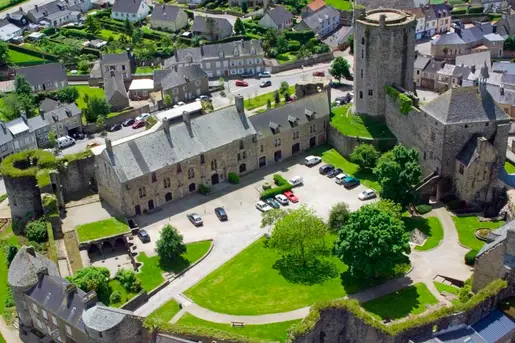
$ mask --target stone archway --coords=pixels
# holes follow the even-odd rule
[[[247,164],[243,163],[239,166],[239,172],[241,173],[245,173],[246,171],[246,165]]]
[[[169,192],[165,194],[165,201],[167,202],[172,200],[172,194],[173,193]]]
[[[216,173],[212,175],[211,178],[211,184],[214,185],[215,185],[219,183],[219,175]]]
[[[191,183],[189,186],[189,190],[190,192],[194,192],[196,189],[196,185],[195,183]]]

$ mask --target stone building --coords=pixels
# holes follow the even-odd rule
[[[129,311],[106,307],[97,301],[97,294],[93,291],[87,293],[81,290],[59,275],[56,265],[50,260],[36,252],[34,248],[23,246],[12,261],[8,274],[8,283],[12,292],[19,320],[20,338],[25,342],[49,342],[54,341],[64,343],[92,343],[117,342],[138,343],[144,341],[145,332],[142,319]],[[39,339],[35,340],[34,331],[38,332]]]
[[[416,21],[413,15],[398,10],[388,9],[370,11],[356,19],[354,34],[354,50],[355,62],[354,66],[355,100],[355,112],[378,117],[385,117],[386,97],[385,84],[394,84],[408,90],[413,90],[413,68],[415,57],[415,31]]]
[[[209,83],[207,73],[197,65],[190,65],[179,68],[177,66],[167,69],[154,71],[154,90],[157,91],[161,90],[162,98],[166,95],[170,96],[174,104],[177,104],[178,102],[191,100],[197,98],[201,95],[209,95]]]
[[[104,78],[104,91],[107,103],[111,106],[111,111],[118,111],[123,109],[129,107],[130,102],[128,94],[126,90],[122,73],[118,71],[110,70],[108,74]]]

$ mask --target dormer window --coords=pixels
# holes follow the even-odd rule
[[[305,114],[307,117],[309,121],[313,119],[314,119],[315,112],[307,109],[305,109]]]
[[[273,134],[276,134],[280,132],[280,125],[273,122],[270,122],[269,125],[270,129],[272,130]]]
[[[250,51],[251,56],[252,55],[255,55],[256,54],[256,50],[253,46]]]
[[[288,121],[289,121],[291,126],[294,127],[298,125],[298,118],[290,115],[288,117]]]
[[[222,58],[224,57],[224,53],[223,50],[220,49],[218,53],[219,57]]]
[[[239,51],[237,47],[235,47],[234,49],[234,53],[233,51],[234,56],[239,56]]]

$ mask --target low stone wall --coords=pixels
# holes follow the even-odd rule
[[[327,53],[321,54],[306,58],[282,64],[277,64],[277,61],[265,60],[265,66],[270,68],[271,73],[277,73],[293,69],[301,68],[303,66],[310,66],[319,63],[327,62],[333,60],[333,55],[332,51]]]
[[[122,309],[130,311],[134,311],[145,303],[146,303],[148,299],[148,295],[146,291],[141,291],[140,293],[131,299],[121,306],[119,307]]]
[[[89,79],[89,75],[67,75],[67,78],[69,82],[73,82],[88,81]]]
[[[360,137],[346,136],[342,134],[335,128],[329,125],[328,132],[328,143],[334,147],[341,155],[347,157],[351,154],[355,147],[359,145],[364,143],[373,145],[379,151],[387,151],[391,149],[396,145],[397,141],[395,138],[366,138]]]
[[[145,105],[145,106],[138,108],[131,109],[121,113],[114,117],[108,118],[105,120],[104,127],[106,130],[110,126],[115,124],[120,123],[127,119],[138,116],[143,113],[149,113],[150,109],[149,105]],[[99,128],[96,124],[92,123],[83,126],[83,131],[88,134],[91,134],[101,132],[104,128]]]

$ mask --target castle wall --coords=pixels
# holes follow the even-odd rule
[[[374,146],[378,151],[387,151],[391,149],[396,145],[397,141],[395,138],[369,138],[346,136],[342,135],[339,131],[330,125],[329,124],[328,131],[328,140],[329,144],[335,148],[338,152],[344,156],[348,157],[358,145],[363,144],[370,144]]]
[[[38,187],[36,178],[31,176],[12,178],[14,177],[4,176],[4,181],[10,205],[12,218],[15,219],[23,219],[28,214],[42,214],[43,210],[40,195],[41,195],[39,187]]]
[[[65,201],[72,199],[78,194],[88,191],[90,188],[90,183],[91,179],[95,179],[95,156],[90,156],[90,157],[69,162],[67,166],[63,172],[61,172],[61,177]]]
[[[120,213],[125,213],[123,206],[122,195],[122,187],[125,187],[119,181],[115,172],[109,161],[106,160],[105,153],[100,155],[96,156],[96,163],[97,167],[95,171],[95,178],[97,182],[99,196],[101,200],[106,202]]]
[[[489,284],[489,283],[497,278],[502,278],[505,276],[506,272],[504,265],[505,264],[499,261],[504,261],[505,249],[504,244],[498,244],[482,254],[477,258],[474,268],[474,272],[472,285],[472,289],[475,293]]]

